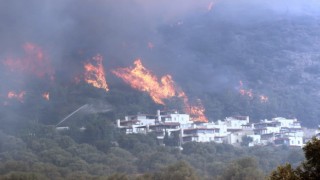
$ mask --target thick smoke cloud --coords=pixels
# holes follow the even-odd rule
[[[228,0],[223,1],[203,0],[168,0],[158,1],[136,0],[96,0],[92,1],[84,0],[60,0],[56,1],[46,0],[41,1],[37,0],[22,1],[18,0],[5,0],[0,2],[0,57],[2,61],[9,54],[22,54],[21,47],[24,42],[31,42],[37,44],[43,48],[50,57],[59,77],[71,76],[82,70],[83,61],[99,53],[104,56],[106,69],[109,73],[112,68],[131,65],[136,58],[140,58],[148,67],[159,75],[172,74],[175,80],[188,91],[199,94],[203,91],[216,91],[224,87],[234,88],[239,80],[245,78],[241,70],[235,68],[233,61],[237,54],[243,52],[242,45],[247,42],[239,37],[233,36],[234,30],[245,25],[267,21],[276,20],[290,16],[319,15],[319,2],[315,1],[306,2],[301,0],[292,1],[284,0],[280,1]],[[226,61],[224,66],[215,67],[216,61]],[[209,12],[208,5],[213,2],[213,8]],[[153,48],[148,47],[148,43],[153,45]]]

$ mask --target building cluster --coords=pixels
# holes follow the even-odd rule
[[[254,146],[259,145],[285,145],[290,146],[303,147],[305,143],[318,133],[316,129],[315,130],[303,128],[297,119],[288,119],[281,117],[277,117],[270,120],[262,120],[257,123],[250,123],[249,116],[238,116],[228,117],[223,120],[219,120],[216,122],[203,123],[191,121],[189,114],[181,114],[177,112],[164,112],[158,110],[156,115],[140,114],[129,116],[125,116],[125,120],[117,120],[117,127],[126,134],[140,133],[144,134],[155,133],[159,141],[163,142],[165,136],[171,136],[175,134],[178,139],[179,144],[192,141],[199,142],[208,142],[225,143],[237,146],[238,145]]]

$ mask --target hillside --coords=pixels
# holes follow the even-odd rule
[[[190,114],[194,121],[214,121],[235,115],[249,115],[252,122],[279,116],[301,120],[302,126],[313,127],[319,126],[320,108],[320,59],[320,3],[315,0],[306,1],[302,0],[205,0],[201,1],[181,0],[144,1],[140,0],[79,1],[75,0],[54,1],[48,0],[32,0],[20,2],[12,0],[0,2],[0,133],[0,178],[67,179],[89,179],[125,177],[124,173],[133,178],[147,179],[158,175],[162,177],[169,172],[181,174],[180,170],[194,177],[222,179],[233,173],[252,179],[259,179],[281,164],[287,162],[297,166],[303,160],[302,151],[285,147],[267,147],[239,148],[223,144],[207,143],[185,143],[182,151],[172,147],[159,147],[154,136],[133,135],[123,136],[115,127],[115,120],[139,113],[153,113],[157,110],[177,110]],[[56,131],[57,124],[71,129],[64,131]]]
[[[211,12],[199,15],[194,15],[183,20],[183,24],[171,26],[164,26],[160,28],[164,38],[166,52],[172,53],[173,59],[177,59],[171,68],[180,84],[190,92],[204,100],[206,108],[206,114],[214,120],[236,114],[247,114],[255,121],[276,116],[297,117],[307,126],[313,126],[318,124],[319,84],[318,80],[319,54],[318,50],[319,42],[319,11],[313,12],[307,8],[300,12],[288,5],[285,11],[281,10],[281,5],[273,9],[269,5],[263,6],[252,3],[235,5],[222,2],[215,5]],[[252,90],[253,97],[239,97],[240,81],[242,81],[244,89]],[[268,103],[259,103],[259,93],[268,96]],[[187,67],[187,71],[177,71],[177,66]]]
[[[280,2],[274,1],[269,2],[244,0],[235,2],[230,0],[195,4],[188,2],[177,11],[173,9],[165,9],[167,2],[144,4],[139,1],[132,3],[76,3],[74,7],[67,3],[50,3],[45,1],[35,6],[35,2],[27,3],[22,6],[12,2],[5,2],[3,12],[1,32],[2,42],[1,58],[3,63],[1,81],[1,94],[2,102],[5,106],[2,110],[9,118],[12,111],[23,117],[34,118],[48,124],[55,124],[66,115],[84,104],[97,100],[112,106],[113,120],[127,114],[134,114],[138,112],[152,113],[157,109],[176,109],[184,111],[180,93],[184,93],[190,106],[197,103],[199,99],[205,109],[204,113],[211,122],[231,115],[249,115],[252,121],[278,116],[299,118],[305,127],[318,125],[319,108],[318,57],[319,34],[319,3],[296,1],[289,3],[285,0]],[[148,97],[149,93],[127,84],[114,74],[117,68],[132,67],[136,58],[140,58],[144,66],[158,79],[170,75],[175,86],[174,95],[163,97],[167,103],[153,103],[154,99]],[[105,93],[85,83],[84,65],[95,58],[101,56],[101,66],[105,73],[104,77],[110,91]],[[9,20],[15,17],[14,11],[27,18],[13,23]],[[24,100],[7,100],[10,92],[18,94],[14,99],[24,96]],[[50,101],[46,102],[40,97],[41,93],[50,93]],[[36,10],[44,6],[49,11],[38,11],[28,16],[29,11]],[[80,13],[89,11],[93,13],[85,16]],[[165,87],[160,83],[158,92]],[[24,112],[33,116],[25,116]],[[132,7],[125,11],[126,6]],[[161,12],[167,11],[166,16]],[[44,21],[45,17],[51,21]],[[123,17],[128,17],[124,22]]]

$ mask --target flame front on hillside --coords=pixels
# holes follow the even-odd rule
[[[268,102],[268,97],[264,95],[260,95],[260,101],[263,103]]]
[[[44,92],[42,95],[43,98],[48,101],[50,100],[50,96],[49,92]]]
[[[87,61],[84,65],[85,72],[84,76],[84,80],[89,84],[90,84],[95,87],[98,88],[104,89],[107,93],[109,90],[109,89],[106,81],[104,68],[102,63],[103,59],[103,57],[99,54],[95,56],[92,59]]]
[[[127,83],[133,88],[141,91],[148,92],[151,97],[156,103],[164,105],[165,103],[162,101],[165,99],[170,98],[176,95],[176,92],[172,78],[170,75],[166,75],[161,78],[160,82],[159,82],[157,77],[154,75],[147,69],[143,66],[140,59],[139,59],[134,62],[135,67],[124,68],[120,68],[116,70],[113,70],[112,73],[124,80]]]
[[[182,91],[181,90],[178,96],[179,97],[183,99],[185,112],[187,112],[190,116],[191,120],[197,122],[208,122],[208,120],[206,116],[205,115],[205,109],[203,105],[202,104],[200,99],[197,100],[197,105],[190,105],[189,100],[185,93]]]
[[[11,92],[8,92],[7,98],[12,99],[16,99],[21,102],[24,102],[24,97],[26,93],[25,91],[21,91],[20,93],[17,93],[13,91],[9,91]]]
[[[251,99],[253,99],[253,98],[258,96],[260,100],[261,103],[265,103],[268,102],[269,98],[268,100],[268,96],[262,95],[258,95],[253,93],[252,90],[253,89],[248,90],[244,89],[243,86],[243,82],[241,81],[238,83],[240,84],[239,93],[243,96],[247,96]]]
[[[119,68],[111,72],[122,79],[133,88],[138,90],[143,91],[148,93],[155,103],[165,105],[164,99],[168,99],[176,96],[183,99],[184,104],[186,112],[190,114],[192,120],[197,121],[206,122],[208,121],[204,114],[205,109],[201,106],[190,106],[188,98],[185,93],[181,90],[177,89],[175,83],[170,75],[166,75],[161,78],[159,83],[158,78],[142,65],[140,58],[134,62],[135,67],[123,68]]]
[[[15,58],[9,57],[4,61],[4,65],[8,67],[11,71],[23,73],[35,74],[37,76],[41,78],[47,76],[52,80],[54,79],[54,71],[52,67],[51,66],[49,59],[44,53],[41,48],[34,44],[30,43],[25,43],[23,46],[24,53],[24,57],[20,58]]]

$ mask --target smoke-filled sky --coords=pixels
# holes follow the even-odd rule
[[[28,42],[33,43],[42,48],[50,60],[57,74],[61,76],[75,74],[82,70],[84,61],[99,53],[104,57],[104,65],[109,77],[111,75],[110,70],[117,67],[129,66],[136,58],[141,58],[143,63],[158,75],[172,74],[177,83],[191,91],[200,92],[218,90],[217,86],[222,87],[235,87],[241,78],[245,78],[242,71],[230,64],[236,56],[231,54],[243,51],[242,46],[246,44],[246,39],[236,39],[233,35],[237,28],[250,27],[255,24],[267,21],[273,21],[294,16],[319,16],[320,1],[286,0],[274,0],[270,1],[258,0],[166,0],[159,1],[141,0],[43,0],[2,0],[0,4],[0,57],[3,62],[7,56],[23,56],[23,45]],[[215,67],[215,61],[226,61],[224,66]],[[225,23],[231,29],[226,29]]]

